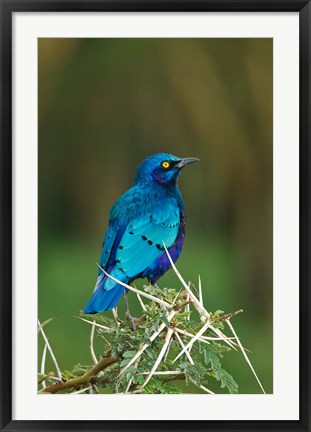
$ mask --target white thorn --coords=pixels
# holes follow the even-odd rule
[[[43,329],[40,323],[39,318],[38,320],[39,330],[40,330],[44,340],[47,346],[47,348],[49,352],[56,369],[58,377],[61,378],[62,378],[62,376],[61,371],[59,367],[55,356],[50,345]]]
[[[185,352],[186,355],[191,365],[192,364],[193,366],[194,362],[190,354],[187,349],[186,350],[185,347],[185,346],[181,338],[177,332],[176,333],[176,328],[175,330],[175,335],[178,341],[182,348],[182,349],[185,349]]]
[[[136,293],[138,300],[144,312],[148,311],[147,310],[145,304],[143,302],[139,293]]]
[[[112,313],[115,321],[118,327],[120,326],[120,320],[118,316],[118,312],[117,307],[113,308],[112,309]]]
[[[168,251],[164,242],[163,241],[164,247],[172,267],[175,273],[189,294],[194,303],[202,314],[208,319],[210,319],[210,315],[202,305],[193,293],[189,288],[187,284],[182,277],[176,267]],[[237,350],[234,346],[221,331],[214,327],[215,326],[210,325],[210,329],[214,331],[217,335],[221,337],[223,341],[227,343],[232,349]]]
[[[97,358],[94,351],[94,344],[95,326],[96,322],[94,320],[92,326],[92,327],[90,335],[90,351],[92,359],[94,364],[97,364]]]
[[[120,377],[128,368],[130,366],[140,357],[145,350],[150,345],[149,343],[145,343],[137,352],[135,355],[125,367],[119,372],[118,377]],[[156,331],[151,335],[150,339],[151,343],[162,331],[166,326],[167,325],[163,322],[159,327],[157,331]],[[167,320],[170,321],[178,312],[174,310],[172,310],[167,317]]]
[[[144,388],[150,380],[151,379],[153,374],[156,370],[160,363],[169,345],[170,340],[173,333],[173,330],[170,328],[168,328],[163,345],[159,354],[152,368],[144,382],[141,387],[142,388]]]
[[[203,333],[207,330],[210,325],[210,323],[208,320],[198,332],[188,343],[185,347],[175,358],[172,363],[174,363],[186,350],[190,350],[190,349],[196,340],[198,340]]]
[[[41,368],[40,373],[43,375],[45,375],[45,366],[46,356],[47,348],[47,344],[45,343],[43,352],[42,357],[41,364]],[[43,380],[42,383],[42,388],[45,388],[46,386],[45,380]]]
[[[186,312],[190,312],[190,306],[189,302],[190,298],[189,292],[187,292],[186,300],[187,304],[186,303],[185,310]],[[187,321],[190,321],[190,315],[189,315],[186,317]]]
[[[81,317],[74,317],[80,320],[90,324],[94,326],[98,327],[105,330],[109,330],[111,333],[112,329],[106,326],[99,324],[94,321],[91,321]]]
[[[202,291],[201,278],[199,274],[199,283],[198,287],[199,291],[199,300],[203,308],[203,298]]]
[[[184,330],[180,329],[177,327],[175,327],[174,330],[179,333],[189,337],[192,338],[196,335],[194,335]],[[207,339],[209,338],[202,336],[198,338],[198,340],[204,343],[209,344],[210,344]],[[219,339],[218,337],[217,339]]]
[[[145,297],[171,309],[173,307],[170,304],[152,295],[148,294],[133,287],[124,283],[125,282],[120,281],[107,273],[99,264],[97,264],[99,268],[103,271],[104,274],[114,281],[123,286],[129,290],[139,294]]]
[[[250,367],[260,387],[264,394],[266,394],[266,393],[255,371],[244,349],[233,327],[229,319],[226,320],[226,321],[233,334],[234,335],[239,346],[246,361]]]

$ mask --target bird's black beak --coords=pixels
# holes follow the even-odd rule
[[[199,161],[199,159],[197,158],[191,157],[187,157],[189,158],[185,158],[181,159],[175,167],[179,168],[180,169],[187,165],[197,161]]]

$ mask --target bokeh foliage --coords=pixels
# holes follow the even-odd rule
[[[70,369],[76,362],[85,363],[89,361],[87,328],[73,318],[84,306],[91,294],[96,277],[96,267],[111,205],[132,183],[136,166],[148,155],[158,151],[200,158],[200,163],[185,169],[179,181],[187,211],[187,232],[184,249],[177,265],[185,278],[197,283],[198,273],[202,278],[206,304],[212,310],[221,309],[227,312],[243,308],[245,312],[238,320],[237,329],[245,346],[252,350],[252,361],[267,391],[272,392],[272,153],[272,39],[45,39],[38,41],[39,80],[39,316],[42,321],[51,316],[57,319],[46,328],[62,367]],[[229,352],[229,371],[236,377],[241,393],[258,393],[258,387],[251,376]],[[175,276],[170,272],[160,280],[160,285],[179,287]],[[139,307],[132,297],[134,312],[139,313]],[[98,352],[102,349],[98,340]]]

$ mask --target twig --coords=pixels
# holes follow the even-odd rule
[[[175,335],[178,341],[182,348],[183,350],[185,347],[185,346],[181,338],[177,332],[175,330]],[[194,362],[190,354],[186,348],[185,353],[191,365],[192,364],[193,366]]]
[[[100,393],[97,386],[96,386],[94,383],[93,388],[97,394],[101,394]]]
[[[188,286],[188,285],[182,277],[174,263],[168,251],[164,242],[163,243],[164,247],[167,255],[169,259],[171,265],[174,271],[178,278],[189,294],[190,296],[192,301],[199,306],[199,307],[207,316],[209,319],[209,314],[203,307],[196,297],[192,292]]]
[[[47,349],[47,345],[45,342],[45,344],[42,356],[41,364],[41,368],[40,373],[43,375],[45,375],[45,367],[46,355]],[[46,386],[45,380],[43,380],[42,383],[42,388],[45,388]]]
[[[100,335],[103,340],[104,340],[107,345],[107,346],[111,347],[111,342],[102,334]]]
[[[121,360],[117,357],[114,357],[109,354],[106,356],[101,358],[95,366],[89,371],[80,377],[70,379],[64,382],[56,383],[46,387],[44,390],[44,392],[54,393],[71,388],[78,388],[82,386],[88,387],[89,384],[93,384],[102,379],[97,377],[99,373],[111,365]]]
[[[176,373],[178,374],[175,373],[175,376],[169,377],[165,379],[162,380],[163,383],[166,383],[177,380],[184,380],[185,378],[185,374],[180,372]]]
[[[201,336],[200,340],[208,341],[209,340],[223,340],[223,338],[219,337],[202,336]],[[236,338],[232,337],[228,337],[227,339],[232,340],[232,341]]]
[[[45,379],[52,381],[63,382],[63,380],[61,378],[53,376],[53,375],[50,374],[52,373],[49,373],[45,375],[44,378]]]
[[[104,330],[108,330],[108,331],[112,332],[112,329],[111,328],[97,323],[98,322],[88,320],[84,318],[76,316],[75,317],[75,318],[90,324],[93,326],[99,327],[100,328]]]
[[[138,300],[144,312],[148,311],[147,310],[145,304],[143,302],[139,293],[136,293]]]
[[[188,291],[187,293],[186,300],[187,304],[185,308],[185,311],[189,313],[190,311],[190,296]],[[190,321],[190,315],[189,315],[186,317],[187,321]]]
[[[175,332],[175,335],[177,339],[185,353],[191,365],[192,364],[193,366],[194,362],[190,354],[184,344],[178,333]],[[215,394],[214,393],[202,385],[198,385],[191,377],[190,380],[194,385],[195,385],[207,393],[211,394]]]
[[[238,314],[243,312],[243,309],[240,309],[240,310],[226,314],[214,319],[213,322],[218,322],[222,321],[226,320],[225,321],[234,316]]]
[[[90,335],[90,351],[92,359],[94,364],[97,364],[98,361],[94,351],[94,343],[95,325],[96,323],[97,322],[93,321],[92,327]]]
[[[133,374],[129,381],[125,391],[125,394],[129,393],[129,390],[132,384],[134,375],[139,363],[140,359],[138,359],[138,360],[134,366],[133,373]]]
[[[121,321],[118,316],[118,311],[117,307],[116,307],[112,309],[112,313],[115,321],[118,327],[120,326],[120,323]]]
[[[187,350],[191,348],[195,341],[199,339],[201,335],[205,332],[210,325],[211,324],[208,320],[198,332],[188,343],[185,347],[175,358],[172,363],[173,363]]]
[[[190,381],[195,385],[207,393],[212,394],[216,394],[210,390],[202,385],[198,384],[190,377]]]
[[[229,317],[226,321],[230,329],[235,337],[238,344],[246,361],[250,367],[261,389],[264,394],[266,394],[266,393],[255,371],[244,349],[233,327],[231,323]]]
[[[202,306],[203,306],[203,298],[202,293],[201,278],[199,274],[199,282],[198,286],[199,294],[199,300]]]
[[[163,360],[163,362],[166,362],[171,346],[173,339],[172,337],[169,342],[169,344],[164,357]]]
[[[72,392],[70,393],[71,395],[84,393],[88,390],[90,389],[87,387],[82,389],[81,389],[77,391]]]
[[[168,328],[163,345],[157,359],[156,360],[144,383],[142,384],[141,388],[144,388],[150,380],[153,374],[156,370],[160,363],[169,345],[169,343],[173,333],[173,330],[170,328]]]
[[[217,337],[207,336],[201,335],[198,340],[204,343],[209,344],[210,344],[209,340],[223,340],[223,338],[221,337]],[[188,332],[177,327],[175,327],[174,330],[181,334],[193,338],[195,335]],[[227,337],[227,339],[232,341],[236,346],[240,346],[238,344],[234,342],[235,338],[236,337]],[[245,351],[249,351],[249,350],[245,348],[244,347]]]
[[[119,378],[142,354],[150,344],[149,343],[145,343],[137,352],[135,355],[126,366],[122,369],[118,375]],[[159,326],[158,330],[153,333],[150,338],[149,338],[151,342],[159,335],[166,326],[164,322]],[[167,320],[170,321],[178,312],[179,311],[173,310],[172,310],[167,317]]]
[[[201,313],[206,316],[209,321],[210,319],[210,315],[189,288],[187,284],[182,277],[175,265],[168,251],[164,242],[163,243],[164,247],[172,267],[175,273],[185,288],[188,292],[190,296],[191,300],[193,300],[194,305],[196,305]],[[235,350],[237,349],[234,346],[221,331],[214,327],[215,326],[210,325],[210,328],[219,336],[232,348]]]
[[[175,375],[180,373],[179,369],[174,371],[156,371],[152,374],[155,375]],[[137,375],[147,375],[151,372],[142,372]]]
[[[128,289],[145,297],[171,309],[172,307],[172,305],[163,300],[160,299],[152,295],[148,294],[133,287],[124,283],[125,282],[120,281],[109,274],[97,263],[98,267],[102,270],[104,274],[114,281]]]
[[[38,318],[38,325],[44,340],[51,357],[56,369],[58,377],[61,378],[62,378],[62,376],[61,371],[59,367],[55,356],[52,350],[48,340],[42,327]]]
[[[172,304],[175,305],[175,303],[180,294],[181,290],[181,288],[177,293],[173,300]]]
[[[180,329],[177,327],[175,327],[174,330],[179,333],[189,337],[192,338],[196,335],[194,335],[184,330]],[[208,343],[207,337],[201,336],[198,340],[204,343],[209,344],[211,343],[209,341]],[[218,339],[220,339],[219,337]]]
[[[128,394],[137,394],[142,392],[145,390],[142,388],[140,388],[131,392],[125,393]],[[117,393],[120,394],[126,394],[124,393],[120,392],[122,393]]]
[[[203,300],[202,289],[201,282],[201,278],[199,274],[199,288],[198,286],[199,292],[199,300],[202,306],[203,307],[204,307]],[[205,322],[207,318],[206,316],[201,314],[199,310],[200,316],[200,320],[203,322]]]
[[[200,316],[200,320],[203,322],[206,322],[207,318],[208,319],[206,315],[202,310],[202,307],[197,304],[198,303],[193,302],[193,305],[195,309],[196,309]]]
[[[43,327],[45,326],[53,320],[54,320],[54,317],[50,317],[41,324],[41,328],[45,328]],[[38,326],[38,334],[40,333],[40,329]]]

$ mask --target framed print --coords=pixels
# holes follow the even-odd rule
[[[309,409],[310,404],[309,205],[310,7],[309,1],[175,2],[1,2],[2,42],[2,181],[1,338],[1,430],[129,430],[133,429],[224,430],[310,430]]]

